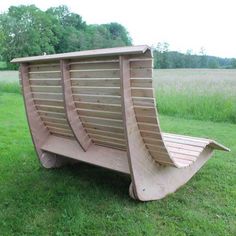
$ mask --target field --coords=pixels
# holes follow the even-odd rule
[[[79,164],[55,170],[45,170],[39,166],[30,137],[27,125],[21,96],[16,81],[17,73],[0,72],[0,187],[0,235],[122,235],[220,235],[236,235],[236,159],[236,123],[235,119],[236,113],[235,106],[236,92],[236,71],[224,70],[161,70],[155,72],[155,85],[157,92],[158,108],[161,112],[160,120],[163,131],[206,137],[210,137],[231,148],[231,153],[216,152],[213,157],[192,180],[175,193],[162,200],[145,203],[138,203],[129,198],[128,191],[130,180],[127,176],[84,164]],[[224,110],[225,105],[229,108]]]

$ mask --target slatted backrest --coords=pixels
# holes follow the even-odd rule
[[[70,128],[66,118],[64,103],[63,94],[63,90],[62,86],[60,64],[57,60],[49,63],[34,63],[28,64],[28,76],[32,98],[37,112],[43,122],[44,125],[52,135],[61,136],[65,138],[73,139],[74,136]]]
[[[126,144],[124,132],[122,116],[121,99],[120,77],[119,58],[117,57],[101,57],[103,58],[76,59],[69,62],[70,77],[74,102],[79,116],[86,131],[95,144],[119,149],[126,150]]]

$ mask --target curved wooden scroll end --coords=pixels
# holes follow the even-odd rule
[[[64,60],[60,60],[61,75],[63,91],[64,99],[64,106],[66,114],[67,120],[74,135],[78,143],[84,151],[88,151],[87,150],[92,143],[92,142],[90,138],[85,130],[78,114],[76,110],[76,108],[75,104],[73,100],[73,96],[72,91],[70,77],[69,66],[68,61]]]
[[[134,199],[137,199],[141,201],[159,200],[174,192],[181,187],[190,180],[193,176],[205,163],[211,156],[213,149],[206,147],[205,149],[198,158],[196,162],[194,162],[191,166],[184,168],[178,168],[170,166],[159,166],[149,170],[149,171],[144,170],[144,171],[136,169],[136,171],[139,171],[139,177],[136,177],[136,186],[132,185],[133,190],[134,194]],[[131,198],[133,196],[130,194]],[[145,169],[145,167],[142,168]]]
[[[22,85],[23,96],[24,100],[26,115],[32,140],[39,160],[42,166],[46,168],[55,168],[61,166],[65,164],[65,160],[62,158],[57,157],[53,154],[45,152],[41,149],[42,146],[47,140],[50,135],[49,132],[43,123],[36,109],[31,91],[29,80],[28,65],[27,63],[22,63],[20,66],[20,77]]]

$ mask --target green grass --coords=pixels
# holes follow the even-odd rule
[[[224,236],[231,235],[236,235],[236,159],[236,125],[227,123],[216,123],[205,121],[188,120],[166,116],[161,116],[161,123],[164,131],[213,138],[231,148],[232,153],[216,152],[213,158],[183,187],[175,193],[162,200],[145,203],[139,203],[129,198],[128,191],[130,179],[126,176],[100,168],[83,164],[79,164],[55,170],[46,170],[39,166],[27,126],[21,94],[0,93],[0,195],[0,235],[117,235],[204,235],[220,235]]]
[[[0,61],[0,70],[5,70],[7,67],[7,63],[3,61]]]

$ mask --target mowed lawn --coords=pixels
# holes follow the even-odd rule
[[[236,124],[231,123],[194,120],[161,115],[160,119],[163,131],[213,138],[231,148],[231,153],[216,152],[212,158],[188,183],[175,193],[162,200],[144,203],[137,202],[129,198],[128,191],[130,180],[127,176],[100,168],[80,163],[76,165],[54,170],[46,170],[39,166],[27,126],[21,94],[0,92],[0,210],[0,235],[145,235],[236,235]]]

